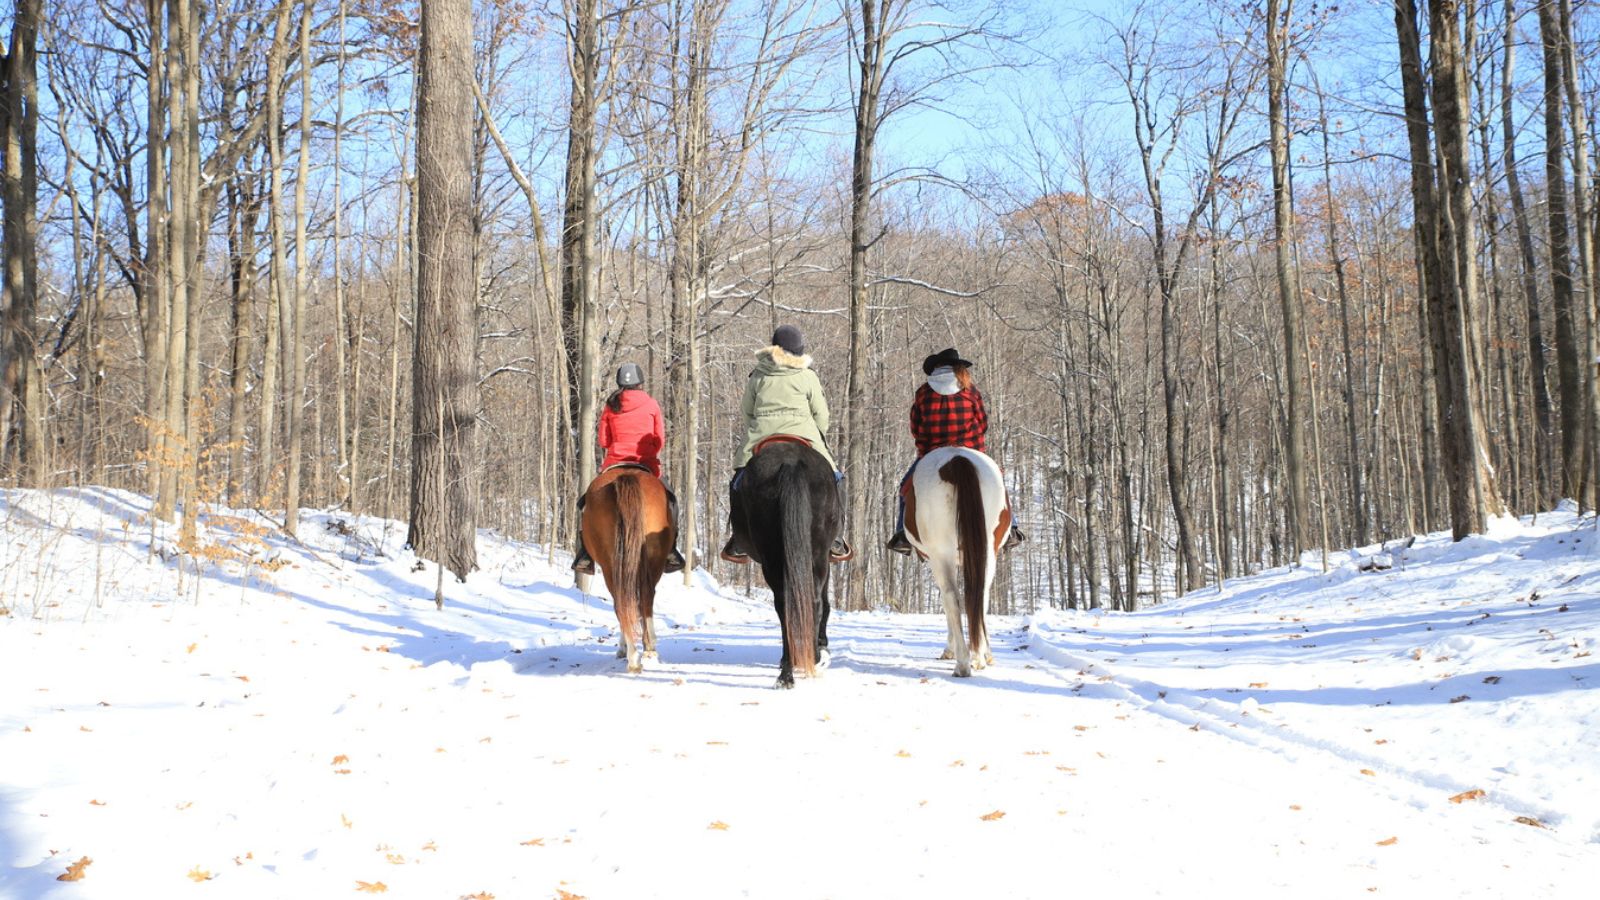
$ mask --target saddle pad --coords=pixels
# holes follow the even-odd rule
[[[625,461],[612,464],[601,469],[597,475],[606,473],[615,469],[626,468],[638,469],[647,472],[651,471],[649,466],[639,462],[629,461]]]
[[[787,434],[779,434],[767,437],[758,442],[752,449],[752,455],[758,454],[767,446],[774,443],[795,443],[804,445],[808,447],[813,447],[813,443],[808,439],[797,435]]]

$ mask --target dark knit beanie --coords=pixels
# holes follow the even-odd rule
[[[774,332],[771,340],[773,344],[778,346],[788,353],[797,356],[803,355],[806,349],[804,336],[800,330],[794,326],[786,324],[778,327]]]

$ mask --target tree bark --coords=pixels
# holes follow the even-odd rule
[[[295,272],[291,322],[292,330],[284,336],[291,375],[286,409],[289,428],[284,528],[291,536],[297,534],[301,503],[306,377],[305,322],[311,262],[307,225],[309,216],[307,197],[312,130],[310,27],[312,0],[302,0],[299,26],[301,107],[299,128],[300,140],[295,197]]]
[[[462,580],[475,568],[475,440],[478,405],[476,282],[471,259],[473,202],[470,177],[473,117],[472,14],[470,0],[434,0],[422,8],[417,92],[418,114],[417,173],[417,309],[414,334],[412,466],[408,543],[419,557],[434,560]]]
[[[0,466],[7,455],[7,446],[16,446],[22,485],[44,487],[47,470],[43,386],[36,351],[37,271],[37,65],[36,46],[41,5],[40,0],[18,0],[3,68],[4,134],[4,283],[0,314],[0,427]]]

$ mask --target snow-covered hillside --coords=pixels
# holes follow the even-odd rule
[[[1234,896],[1576,897],[1592,892],[1600,867],[1600,543],[1593,521],[1558,511],[1455,544],[1432,535],[1395,554],[1392,570],[1362,573],[1352,553],[1333,569],[1278,570],[1136,614],[1050,613],[991,622],[998,666],[958,682],[936,657],[944,643],[942,618],[835,613],[830,668],[790,692],[772,692],[779,637],[772,609],[703,580],[690,590],[669,578],[657,603],[662,658],[637,677],[622,673],[606,598],[579,594],[559,560],[485,532],[479,543],[480,570],[433,608],[434,568],[416,571],[401,524],[334,514],[307,515],[295,544],[246,514],[218,514],[203,533],[200,572],[147,517],[144,498],[102,488],[0,495],[0,897],[587,897]]]

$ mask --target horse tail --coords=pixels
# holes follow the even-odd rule
[[[815,555],[810,485],[799,465],[786,465],[779,470],[779,499],[782,512],[781,523],[784,551],[784,611],[788,637],[788,650],[792,665],[808,676],[816,676],[816,629],[815,612],[816,588],[813,570]]]
[[[961,561],[964,601],[968,622],[968,645],[973,652],[978,652],[982,645],[984,622],[985,586],[989,562],[990,534],[987,526],[981,485],[976,467],[971,459],[964,455],[953,455],[940,469],[940,477],[951,485],[956,495],[957,532]]]
[[[614,479],[610,484],[616,511],[616,537],[613,562],[615,578],[612,582],[614,607],[624,638],[637,645],[642,639],[640,603],[647,587],[644,560],[643,500],[638,478],[629,473]]]

